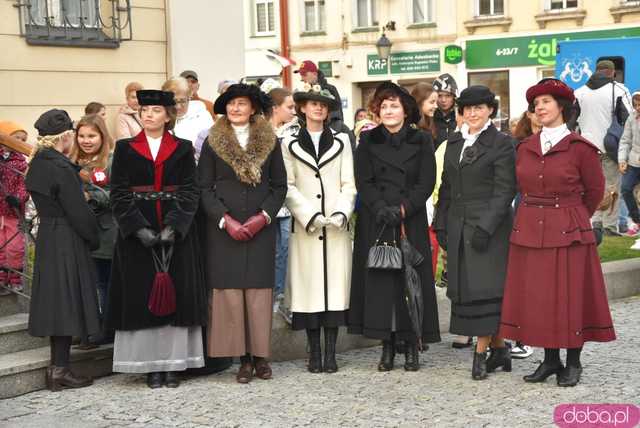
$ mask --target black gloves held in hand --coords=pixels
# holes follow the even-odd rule
[[[398,226],[402,220],[400,208],[399,206],[387,206],[382,208],[377,212],[376,217],[376,223],[384,223],[390,226]]]
[[[471,244],[472,248],[479,252],[483,252],[487,250],[489,245],[490,234],[484,230],[479,227],[476,227],[472,237]]]
[[[173,244],[175,241],[175,231],[171,226],[167,226],[160,232],[159,237],[159,239],[162,244]]]
[[[136,231],[136,236],[146,248],[150,248],[156,245],[160,241],[160,236],[156,232],[149,228],[143,228]]]

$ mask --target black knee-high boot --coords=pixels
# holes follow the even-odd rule
[[[378,365],[378,371],[388,371],[392,370],[394,366],[395,351],[395,334],[391,333],[390,340],[382,340],[382,346],[383,344],[381,359]]]
[[[324,371],[327,373],[334,373],[338,371],[338,368],[336,360],[336,345],[338,333],[338,328],[330,328],[324,327],[324,341],[325,345],[324,354]]]
[[[310,348],[310,353],[308,367],[308,371],[312,373],[320,373],[323,371],[322,362],[322,357],[320,339],[320,328],[316,329],[306,329],[309,344]]]
[[[523,378],[526,382],[533,383],[543,382],[550,376],[554,374],[559,375],[564,368],[560,360],[559,349],[553,348],[545,348],[545,357],[543,362],[538,367],[534,373],[527,375]]]
[[[571,348],[567,350],[567,355],[566,366],[562,372],[557,377],[557,385],[563,387],[572,387],[578,384],[581,378],[582,368],[580,360],[580,355],[583,348]]]

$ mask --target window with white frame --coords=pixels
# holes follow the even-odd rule
[[[410,12],[410,22],[413,24],[428,23],[433,22],[433,0],[409,0]]]
[[[476,16],[483,16],[504,15],[504,0],[475,0],[475,10]]]
[[[546,0],[545,10],[561,10],[573,8],[577,8],[578,4],[578,0]]]
[[[305,32],[317,32],[326,30],[325,23],[325,0],[303,0],[304,12],[304,25],[303,27]]]
[[[59,27],[67,26],[78,27],[97,27],[99,0],[30,0],[29,16],[27,22],[28,24],[32,23],[36,25],[45,25],[48,21],[50,26]]]
[[[355,7],[355,23],[354,23],[357,28],[370,27],[378,26],[378,22],[376,10],[376,0],[353,0]]]
[[[254,35],[270,35],[275,34],[275,9],[274,0],[254,0],[254,19],[255,23],[254,30]]]

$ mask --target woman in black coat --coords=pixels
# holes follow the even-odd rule
[[[350,302],[349,332],[384,341],[382,355],[378,369],[383,372],[393,369],[396,341],[404,341],[406,345],[405,370],[414,371],[419,370],[418,343],[404,298],[404,275],[402,271],[371,270],[367,268],[367,255],[383,227],[387,225],[380,241],[392,242],[399,240],[399,226],[402,219],[406,227],[408,239],[426,260],[416,268],[422,284],[424,315],[422,326],[422,343],[432,343],[440,341],[436,298],[431,263],[431,253],[427,236],[428,224],[426,210],[426,202],[434,189],[436,168],[431,135],[414,127],[421,117],[415,100],[403,89],[392,83],[383,83],[377,89],[370,109],[380,116],[382,124],[370,131],[363,133],[355,157],[355,177],[361,203],[357,213]],[[404,219],[401,214],[401,205],[404,209]]]
[[[49,390],[56,391],[65,388],[75,388],[91,385],[92,379],[74,374],[69,370],[69,356],[72,336],[84,338],[99,333],[100,327],[96,288],[96,276],[90,251],[99,247],[98,223],[83,195],[78,166],[70,161],[63,153],[69,150],[73,142],[72,122],[67,113],[61,110],[50,110],[42,115],[34,125],[40,134],[26,179],[26,187],[32,197],[40,218],[35,252],[34,275],[29,316],[29,333],[33,336],[51,336],[51,363],[46,372],[46,383]]]
[[[484,379],[500,365],[506,372],[511,370],[510,350],[505,345],[504,340],[496,335],[498,331],[508,255],[509,241],[513,220],[512,203],[516,192],[514,139],[496,130],[491,119],[496,116],[498,105],[494,95],[486,86],[473,86],[463,90],[457,102],[459,111],[464,121],[461,129],[449,138],[445,155],[443,178],[439,191],[439,199],[436,214],[435,227],[439,244],[448,252],[448,280],[447,295],[452,303],[450,333],[478,337],[472,370],[472,379],[477,380]],[[490,344],[492,349],[491,357],[486,361],[487,349]]]
[[[147,384],[151,388],[180,386],[176,372],[202,367],[204,363],[201,325],[206,323],[206,292],[196,224],[193,220],[198,206],[199,195],[195,183],[195,161],[191,142],[174,137],[168,132],[176,121],[175,102],[172,93],[153,90],[142,90],[137,92],[144,129],[136,137],[117,141],[111,172],[111,203],[119,230],[113,258],[112,283],[110,291],[109,322],[115,331],[113,371],[131,373],[147,373]],[[161,258],[172,252],[172,257],[165,261],[174,289],[157,275],[159,270],[163,270]],[[165,299],[153,299],[154,290],[166,290]]]
[[[207,344],[209,357],[240,357],[241,365],[236,377],[239,383],[250,383],[254,374],[261,379],[269,379],[272,373],[269,365],[273,291],[275,279],[275,248],[276,230],[272,223],[283,204],[287,189],[286,174],[281,151],[272,127],[260,114],[270,107],[270,99],[254,85],[234,84],[215,101],[214,112],[223,116],[216,121],[203,145],[198,167],[198,182],[201,187],[202,208],[206,215],[207,283],[212,290]]]

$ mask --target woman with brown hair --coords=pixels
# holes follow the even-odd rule
[[[87,201],[98,219],[100,240],[100,247],[91,253],[95,264],[98,278],[97,285],[101,318],[105,319],[114,245],[117,232],[117,228],[111,211],[109,182],[111,166],[111,154],[110,149],[113,143],[101,116],[95,114],[85,116],[77,123],[74,143],[70,151],[70,159],[81,167],[80,176],[83,182],[84,194]],[[102,338],[92,337],[92,342],[97,343],[101,342]],[[106,333],[103,326],[103,335]]]
[[[433,138],[436,133],[436,129],[434,119],[434,115],[437,108],[438,93],[434,89],[432,85],[424,82],[418,82],[411,92],[411,96],[413,96],[420,110],[420,121],[416,124],[417,127],[430,134]]]
[[[195,184],[195,161],[191,142],[174,137],[170,132],[177,118],[173,93],[155,90],[142,90],[137,92],[144,129],[136,137],[118,141],[113,159],[111,179],[111,202],[119,230],[114,253],[109,305],[109,325],[116,330],[114,344],[113,371],[129,373],[147,373],[147,385],[152,388],[180,386],[177,372],[204,366],[202,332],[201,326],[206,324],[206,295],[197,226],[193,220],[198,206],[199,194]]]
[[[420,120],[420,112],[416,101],[406,90],[391,82],[378,85],[369,109],[380,117],[381,125],[369,131],[363,132],[355,156],[355,177],[360,203],[357,213],[348,324],[350,333],[384,341],[379,371],[393,370],[396,342],[405,342],[405,371],[419,370],[419,342],[431,343],[440,341],[437,307],[431,262],[423,262],[416,267],[421,282],[423,311],[422,334],[418,337],[412,323],[404,296],[405,282],[402,270],[369,269],[367,261],[370,248],[376,242],[398,242],[400,222],[404,222],[408,239],[424,259],[431,260],[431,251],[425,233],[428,227],[426,203],[434,188],[436,169],[431,135],[413,126]]]

